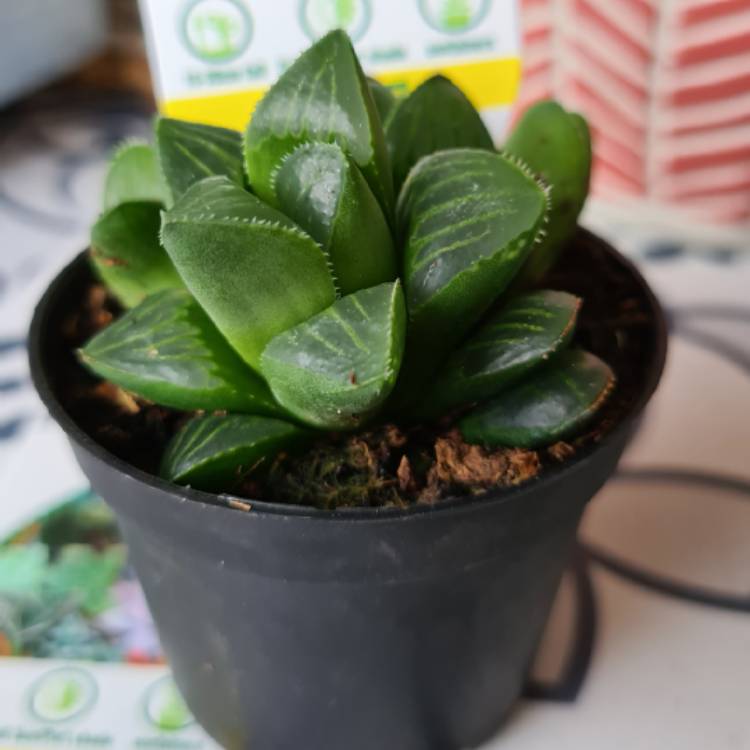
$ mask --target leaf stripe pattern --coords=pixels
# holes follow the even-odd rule
[[[216,127],[162,117],[157,120],[155,129],[159,163],[173,203],[195,183],[207,177],[220,175],[226,177],[239,186],[244,185],[244,178],[241,135],[237,132]]]
[[[250,473],[269,463],[279,451],[294,447],[305,439],[306,431],[298,426],[276,419],[261,416],[231,415],[223,416],[207,415],[196,417],[186,424],[170,443],[163,458],[160,474],[163,478],[206,491],[228,491],[227,477],[235,477],[235,483],[239,483]]]
[[[450,356],[425,403],[437,415],[459,404],[486,399],[493,396],[514,383],[567,347],[572,338],[581,304],[581,299],[564,292],[545,290],[530,292],[513,298],[484,321],[476,333]]]
[[[435,368],[446,352],[456,345],[506,288],[523,263],[544,220],[546,205],[545,192],[532,175],[502,155],[475,149],[453,149],[423,158],[410,174],[400,195],[397,213],[399,227],[406,240],[404,267],[406,298],[410,321],[407,372],[422,371],[425,375]]]
[[[335,300],[335,289],[325,254],[313,239],[286,217],[224,177],[213,177],[202,181],[193,186],[163,218],[162,241],[187,287],[229,342],[252,367],[259,368],[261,352],[271,338],[328,307]]]
[[[399,103],[390,119],[386,134],[392,158],[395,183],[397,191],[403,183],[412,167],[423,157],[438,151],[455,148],[473,148],[493,150],[493,141],[479,114],[461,90],[445,77],[439,75],[430,78],[419,86],[405,99]]]
[[[378,202],[356,164],[335,144],[312,143],[302,145],[284,157],[273,177],[273,185],[281,210],[307,231],[323,248],[326,253],[337,290],[344,295],[394,279],[397,275],[396,253],[390,229]]]
[[[273,339],[263,353],[261,368],[277,400],[291,413],[308,424],[325,429],[352,429],[358,427],[383,404],[395,384],[403,354],[405,330],[405,308],[400,281],[384,284],[346,296],[318,315]]]
[[[392,173],[383,131],[370,90],[350,42],[344,31],[332,31],[300,56],[287,70],[259,103],[248,128],[245,140],[245,155],[247,171],[253,189],[266,202],[278,206],[273,177],[283,158],[300,145],[307,142],[336,143],[358,166],[382,208],[387,219],[391,218],[394,202]]]
[[[550,444],[567,437],[583,427],[608,399],[616,384],[614,374],[608,366],[594,355],[580,350],[571,350],[558,355],[547,367],[537,371],[528,379],[504,391],[496,398],[478,407],[461,420],[459,427],[466,441],[493,446],[508,446],[534,448]]]
[[[231,410],[259,414],[275,415],[283,413],[263,381],[248,368],[230,347],[186,290],[167,290],[148,297],[138,306],[105,328],[86,345],[80,354],[83,363],[95,373],[142,397],[159,404],[179,409]]]

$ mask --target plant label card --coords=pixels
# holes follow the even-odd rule
[[[267,89],[310,43],[334,28],[344,28],[352,39],[366,72],[403,94],[433,75],[441,72],[462,88],[482,113],[495,139],[501,138],[518,91],[521,71],[518,0],[140,0],[151,69],[160,110],[168,116],[244,130],[254,107]]]

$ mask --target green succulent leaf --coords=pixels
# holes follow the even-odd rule
[[[163,478],[206,491],[227,491],[262,464],[271,460],[280,452],[295,447],[308,438],[309,433],[302,428],[281,420],[258,416],[238,415],[216,416],[209,415],[196,417],[187,423],[174,437],[168,446],[162,461],[160,473]]]
[[[123,203],[142,202],[167,203],[168,196],[154,149],[149,144],[131,141],[123,144],[115,153],[110,164],[106,178],[104,192],[104,211],[109,210]]]
[[[386,136],[392,158],[395,188],[397,193],[412,167],[423,157],[439,151],[456,148],[473,148],[494,150],[493,140],[477,111],[460,89],[444,76],[437,75],[424,82],[399,104],[387,123]]]
[[[313,143],[301,146],[285,158],[275,177],[275,189],[281,210],[319,242],[329,257],[334,277],[340,292],[344,295],[394,279],[397,275],[396,255],[389,227],[381,208],[357,166],[334,144]]]
[[[522,273],[523,282],[532,283],[542,278],[555,262],[576,231],[577,221],[588,195],[592,160],[591,138],[587,123],[581,115],[566,112],[556,101],[544,101],[534,105],[527,110],[516,125],[505,146],[507,152],[521,159],[551,188],[549,222],[545,230],[546,235],[530,256]]]
[[[459,428],[466,441],[494,446],[537,448],[567,437],[587,423],[606,401],[615,386],[615,377],[610,367],[592,354],[577,349],[562,353],[547,367],[535,373],[527,380],[503,392],[500,396],[478,407],[460,422]]]
[[[424,404],[435,414],[442,414],[454,406],[491,397],[515,382],[568,345],[574,332],[581,300],[573,295],[561,291],[544,290],[531,292],[515,297],[484,321],[478,331],[465,343],[451,355]]]
[[[313,141],[337,143],[359,167],[387,216],[391,217],[394,199],[391,168],[381,122],[368,85],[352,46],[344,31],[331,31],[299,57],[278,80],[258,104],[246,134],[245,151],[247,170],[252,188],[261,198],[272,205],[278,205],[273,186],[273,175],[284,157],[302,143]]]
[[[411,371],[431,372],[449,350],[459,342],[506,288],[525,260],[543,222],[547,196],[531,175],[501,155],[482,150],[457,149],[440,152],[424,158],[411,172],[399,198],[398,217],[406,242],[404,266],[405,289],[410,324],[406,366]]]
[[[398,105],[398,99],[391,88],[372,78],[368,78],[367,81],[369,88],[383,127],[386,128]]]
[[[184,290],[167,290],[151,296],[98,333],[80,352],[80,359],[92,372],[146,399],[162,405],[185,410],[226,410],[273,415],[283,413],[272,397],[265,383],[253,373],[231,348],[192,297]]]
[[[159,163],[171,197],[170,204],[174,202],[195,183],[212,176],[224,176],[239,186],[244,186],[243,158],[241,134],[233,130],[163,117],[156,120],[155,131]]]
[[[96,273],[125,307],[135,306],[147,295],[163,289],[182,287],[182,281],[159,241],[160,213],[161,205],[153,202],[131,202],[121,204],[105,212],[94,225],[91,232],[91,246],[90,257]]]
[[[258,368],[262,351],[271,338],[328,307],[335,300],[335,287],[324,252],[314,240],[289,219],[224,177],[205,179],[191,188],[163,218],[162,241],[189,290],[217,327],[247,363]]]
[[[278,401],[291,413],[310,425],[328,429],[350,429],[358,427],[382,405],[393,389],[400,367],[404,347],[405,309],[400,282],[396,281],[357,292],[339,300],[320,314],[274,338],[263,353],[262,371]]]

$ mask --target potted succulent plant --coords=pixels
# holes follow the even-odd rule
[[[225,747],[430,750],[474,747],[494,733],[519,693],[586,503],[611,474],[662,371],[666,338],[660,308],[637,270],[603,242],[575,226],[588,189],[591,155],[587,124],[555,103],[541,103],[523,117],[500,153],[466,97],[444,77],[430,79],[402,101],[364,75],[347,36],[334,31],[311,47],[285,72],[259,105],[245,133],[159,118],[154,145],[127,144],[116,154],[107,177],[103,213],[92,229],[91,249],[61,273],[37,308],[30,338],[32,373],[43,400],[67,433],[92,486],[115,508],[178,683],[198,720]]]

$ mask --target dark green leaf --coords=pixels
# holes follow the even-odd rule
[[[551,188],[549,221],[544,238],[532,253],[522,273],[523,281],[536,282],[550,269],[575,232],[578,218],[588,194],[592,157],[590,132],[585,120],[579,115],[566,112],[557,102],[545,101],[531,106],[519,121],[506,144],[506,151],[524,161]]]
[[[500,155],[482,150],[458,149],[440,152],[424,158],[412,171],[399,198],[399,221],[406,239],[404,274],[410,325],[405,369],[430,373],[446,353],[459,342],[506,288],[526,258],[544,217],[547,196],[533,177]]]
[[[275,177],[275,188],[281,210],[297,223],[322,245],[330,260],[335,281],[340,291],[344,295],[394,279],[397,275],[396,256],[389,228],[380,206],[358,168],[336,144],[313,143],[301,146],[285,158]]]
[[[262,370],[276,398],[288,411],[309,424],[328,429],[349,429],[358,427],[381,406],[392,390],[399,371],[404,345],[405,311],[402,291],[399,281],[360,291],[343,298],[318,315],[273,339],[263,353]]]
[[[145,143],[127,142],[117,150],[110,164],[106,179],[104,193],[104,209],[108,210],[123,203],[138,202],[166,203],[168,199],[167,193],[154,149]]]
[[[97,334],[80,353],[81,359],[90,370],[125,389],[156,403],[180,409],[228,410],[272,415],[282,413],[263,381],[255,375],[230,347],[186,290],[170,290],[153,295]]]
[[[304,429],[284,421],[265,417],[240,415],[214,416],[195,417],[177,433],[168,446],[162,461],[161,476],[171,481],[206,491],[229,491],[241,481],[246,475],[272,459],[281,451],[294,447],[308,436]]]
[[[249,364],[258,367],[262,350],[273,336],[303,321],[332,304],[335,298],[335,289],[324,252],[313,239],[282,214],[222,176],[207,179],[193,186],[163,218],[162,241],[189,290],[230,343]]]
[[[478,112],[460,89],[445,77],[439,75],[428,79],[399,104],[389,121],[386,134],[393,165],[394,185],[397,193],[412,167],[423,157],[439,151],[455,148],[478,148],[492,151],[494,147],[492,139]]]
[[[536,372],[527,380],[509,389],[491,401],[478,407],[460,422],[459,427],[465,439],[470,442],[496,446],[500,445],[529,448],[541,447],[572,435],[589,421],[606,400],[614,388],[615,378],[610,368],[593,354],[577,350],[563,352],[547,367]]]
[[[155,130],[159,162],[173,202],[177,201],[181,195],[197,182],[207,177],[216,176],[225,176],[240,187],[244,185],[242,142],[240,133],[232,130],[174,119],[162,117],[157,119]]]
[[[392,89],[369,77],[367,81],[369,88],[383,127],[386,128],[398,104],[398,100]]]
[[[129,307],[136,305],[147,295],[163,289],[182,287],[182,281],[165,251],[159,242],[160,213],[161,207],[158,203],[135,202],[121,204],[104,213],[94,225],[91,234],[91,259],[97,274],[124,306]]]
[[[440,415],[453,406],[473,401],[479,401],[496,394],[567,346],[572,337],[581,303],[579,298],[565,292],[542,290],[517,296],[483,322],[479,330],[448,359],[425,403],[432,414]]]
[[[344,31],[331,32],[302,54],[278,80],[258,105],[248,128],[245,144],[247,170],[253,190],[264,200],[278,206],[273,187],[273,174],[285,156],[302,143],[311,141],[336,142],[359,167],[387,216],[391,217],[394,201],[391,169],[381,123],[367,83],[351,44]]]

